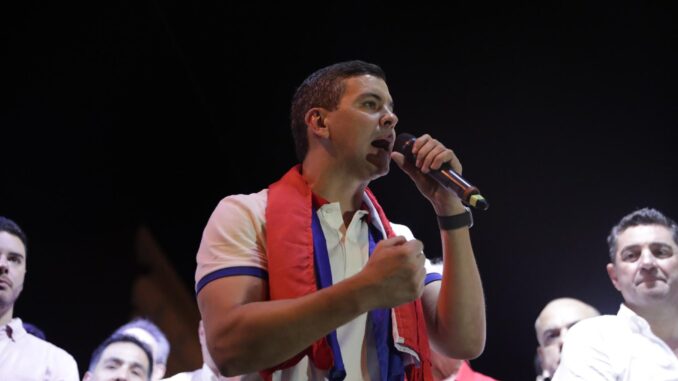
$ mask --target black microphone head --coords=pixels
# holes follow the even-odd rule
[[[397,136],[394,145],[393,150],[402,154],[409,160],[415,160],[414,156],[412,153],[412,146],[416,138],[414,135],[407,133],[402,133]]]

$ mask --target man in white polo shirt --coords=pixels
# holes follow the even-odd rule
[[[357,60],[327,66],[310,75],[298,88],[292,100],[292,130],[300,162],[275,183],[258,193],[228,196],[219,203],[206,226],[197,256],[196,291],[210,353],[223,376],[230,376],[260,371],[276,380],[432,380],[429,343],[444,355],[461,359],[475,358],[483,351],[485,339],[485,316],[483,291],[470,240],[471,215],[457,195],[425,174],[447,164],[461,173],[461,164],[453,152],[428,134],[417,137],[407,153],[416,157],[415,163],[406,162],[403,154],[393,151],[397,118],[383,71],[376,65]],[[413,181],[420,193],[429,201],[438,217],[445,269],[442,280],[425,284],[426,273],[423,246],[406,227],[390,224],[367,184],[387,174],[392,159]]]
[[[610,262],[607,266],[608,274],[615,288],[622,293],[624,301],[616,316],[608,315],[583,320],[572,327],[565,338],[560,364],[554,376],[553,381],[584,380],[588,381],[605,380],[644,381],[652,380],[678,381],[678,224],[655,209],[644,208],[633,212],[623,218],[612,230],[608,238]]]
[[[14,316],[14,306],[23,288],[26,271],[27,254],[26,249],[26,236],[20,227],[10,219],[0,216],[0,380],[78,381],[79,377],[77,365],[73,357],[62,349],[46,341],[40,339],[26,332],[20,318]]]

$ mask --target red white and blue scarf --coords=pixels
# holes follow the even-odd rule
[[[268,274],[270,300],[288,299],[303,296],[332,285],[332,278],[326,244],[319,221],[314,209],[312,191],[301,176],[301,165],[296,165],[278,181],[269,187],[266,215]],[[381,381],[427,381],[432,380],[429,355],[429,347],[421,299],[394,308],[370,311],[370,319],[373,325],[381,376]],[[292,367],[306,355],[317,369],[327,370],[331,381],[344,380],[345,372],[335,330],[294,357],[261,373],[268,380],[274,371]],[[382,230],[388,238],[395,236],[388,220],[371,191],[366,188],[365,193],[369,202],[368,206],[377,213]],[[370,230],[370,254],[383,233],[372,226]]]

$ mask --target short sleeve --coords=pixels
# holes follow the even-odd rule
[[[267,198],[267,190],[263,190],[257,193],[246,195],[233,195],[222,199],[213,212],[204,230],[196,259],[197,264],[195,278],[197,292],[209,282],[224,276],[241,275],[249,275],[267,278],[266,242],[265,235],[265,213]]]

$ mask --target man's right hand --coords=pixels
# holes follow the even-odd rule
[[[367,290],[370,305],[374,308],[391,308],[419,298],[423,292],[426,273],[422,242],[418,240],[407,241],[405,237],[399,236],[380,241],[375,248],[366,266],[357,276],[365,278],[368,285]]]

